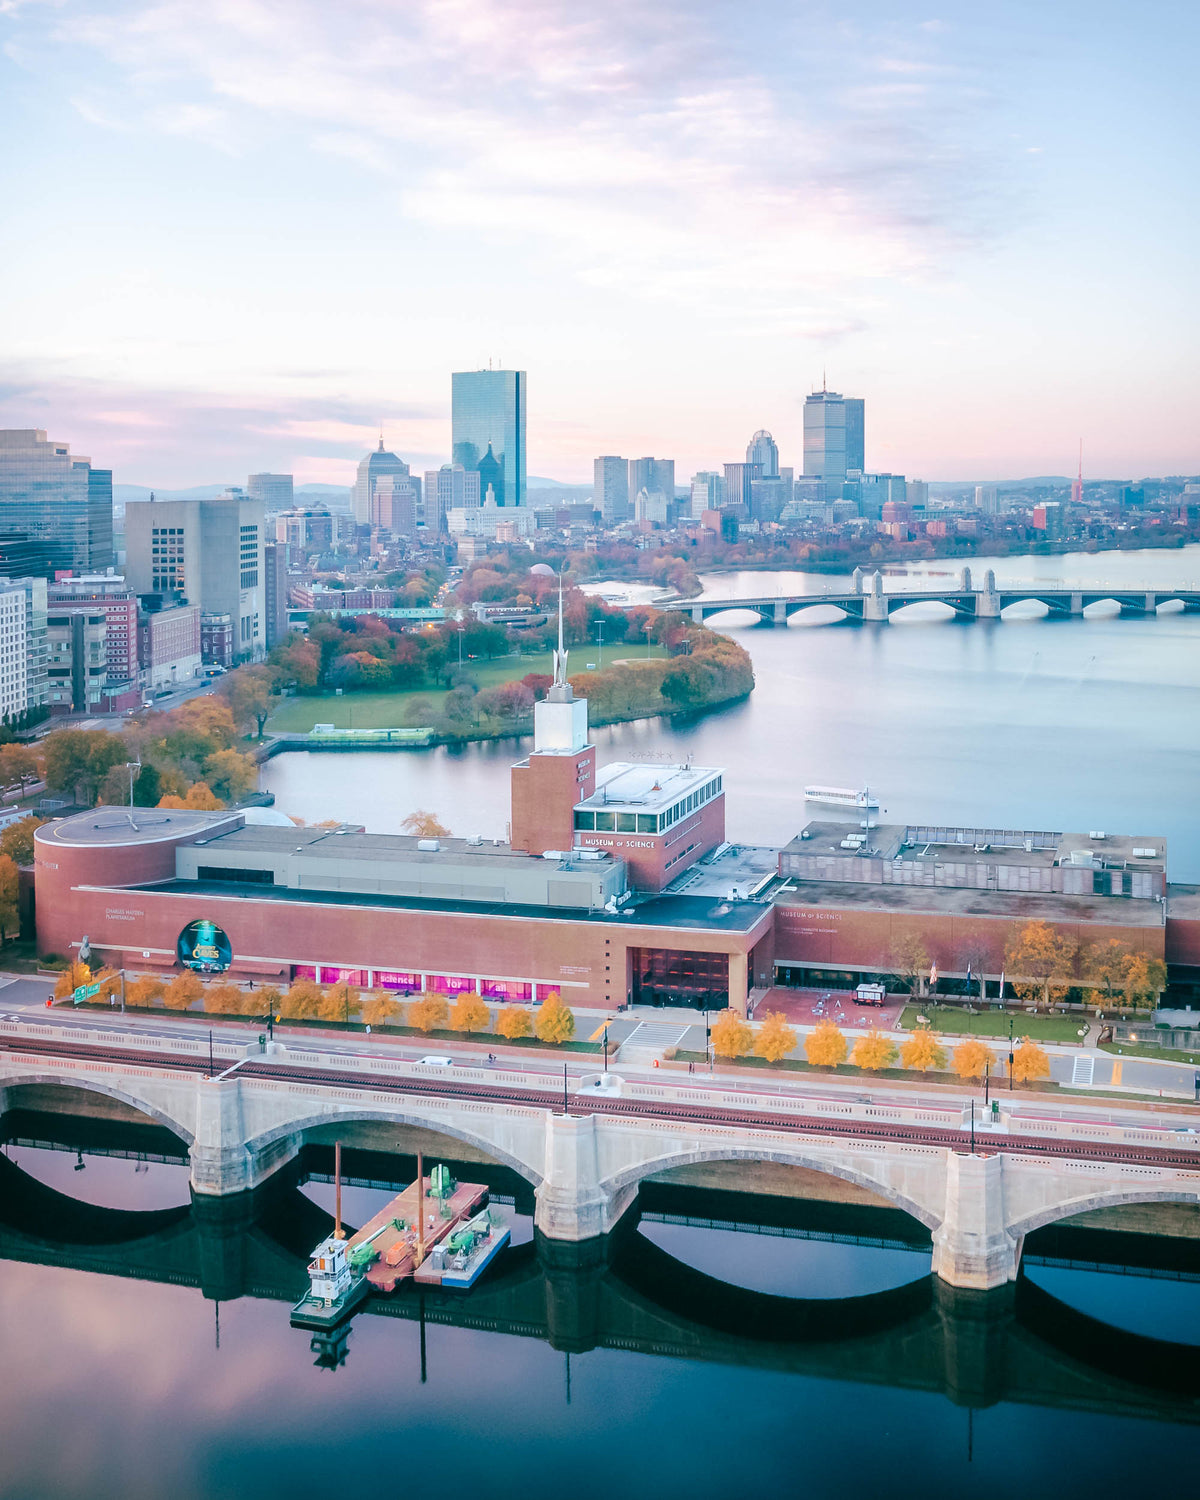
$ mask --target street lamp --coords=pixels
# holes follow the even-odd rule
[[[596,624],[598,651],[598,669],[602,671],[603,665],[603,659],[602,654],[603,646],[602,637],[606,621],[602,618],[597,620]]]
[[[129,821],[132,828],[137,832],[137,826],[134,820],[133,810],[134,804],[134,787],[136,776],[142,768],[140,757],[134,762],[126,762],[125,767],[130,771],[129,786]]]
[[[1013,1091],[1014,1038],[1013,1040],[1014,1024],[1013,1019],[1010,1015],[1009,1022],[1009,1040],[1008,1063],[1009,1091]]]
[[[606,1021],[604,1026],[603,1041],[603,1059],[604,1057],[603,1068],[606,1075],[608,1071],[608,1051],[609,1047],[608,1022]]]

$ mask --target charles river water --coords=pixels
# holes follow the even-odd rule
[[[390,1314],[360,1313],[342,1349],[318,1350],[288,1322],[288,1302],[303,1290],[306,1253],[329,1224],[328,1160],[320,1155],[248,1216],[190,1207],[186,1171],[167,1137],[150,1163],[93,1152],[88,1132],[63,1129],[62,1149],[10,1142],[0,1166],[0,1489],[3,1499],[450,1494],[513,1496],[884,1496],[1188,1494],[1200,1465],[1200,1241],[1120,1239],[1120,1254],[1048,1238],[1032,1246],[1017,1287],[985,1298],[948,1294],[933,1281],[919,1227],[891,1212],[824,1203],[804,1208],[689,1189],[643,1200],[607,1263],[561,1263],[535,1245],[521,1184],[492,1183],[515,1217],[514,1245],[471,1294],[402,1295]],[[870,784],[893,820],[1070,830],[1106,829],[1168,840],[1173,878],[1200,882],[1200,808],[1196,774],[1200,711],[1200,614],[1123,619],[1099,605],[1083,620],[1044,620],[1035,606],[994,623],[954,624],[926,604],[881,629],[818,624],[819,615],[774,632],[720,619],[753,654],[758,686],[748,702],[684,722],[641,723],[596,731],[601,758],[683,757],[726,769],[728,832],[734,840],[779,844],[803,826],[805,783]],[[432,809],[457,832],[503,836],[515,740],[449,753],[277,757],[263,775],[280,808],[313,821],[333,816],[392,831],[414,806]],[[1200,548],[1185,551],[972,561],[1006,579],[1200,584]],[[705,592],[733,597],[834,587],[831,577],[755,573],[708,578]],[[363,1184],[345,1191],[348,1220],[362,1223],[388,1191]],[[389,1181],[387,1159],[362,1157],[357,1182]],[[927,582],[953,584],[956,564],[928,563]]]

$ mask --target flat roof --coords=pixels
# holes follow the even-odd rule
[[[38,842],[86,846],[122,845],[154,842],[190,836],[209,830],[215,831],[238,824],[243,816],[240,812],[209,812],[156,808],[102,806],[92,811],[58,819],[43,825],[34,832]],[[277,828],[271,831],[284,834],[303,831]]]
[[[1161,835],[1105,834],[1098,838],[1089,834],[983,828],[959,828],[874,822],[867,831],[865,815],[852,820],[812,820],[788,843],[784,852],[802,855],[832,854],[854,858],[855,851],[841,849],[841,843],[852,835],[867,834],[867,840],[857,852],[859,856],[886,860],[903,859],[1050,868],[1057,864],[1070,865],[1072,851],[1092,851],[1095,867],[1116,864],[1135,869],[1164,870],[1167,856],[1166,839]],[[1134,850],[1152,849],[1152,856],[1135,856]],[[1025,838],[1034,846],[1030,850],[1024,846]]]
[[[703,786],[714,778],[724,775],[721,768],[620,762],[613,762],[597,771],[596,790],[590,797],[576,804],[577,808],[596,809],[624,807],[646,810],[656,810],[669,807],[680,798]]]
[[[789,885],[775,893],[774,902],[779,907],[840,908],[877,911],[904,911],[930,914],[1091,922],[1117,926],[1152,928],[1163,926],[1164,908],[1161,902],[1125,897],[986,891],[960,886],[909,886],[851,882],[801,880],[796,886]]]
[[[645,926],[746,934],[772,913],[770,903],[686,896],[653,895],[626,903],[617,913],[580,908],[464,900],[452,900],[339,891],[313,890],[209,880],[176,879],[145,885],[95,888],[177,896],[220,897],[241,901],[280,901],[340,907],[361,907],[513,917],[552,922],[585,922],[624,926]]]
[[[429,840],[410,835],[370,834],[353,824],[331,829],[253,825],[216,833],[211,839],[198,841],[197,847],[211,851],[215,861],[226,851],[252,855],[304,854],[307,858],[349,860],[380,864],[402,856],[406,865],[473,862],[477,860],[491,868],[526,868],[541,857],[512,849],[510,843],[448,836]],[[599,858],[573,859],[570,863],[584,868],[612,864],[612,855],[598,850]],[[421,849],[420,844],[437,842],[437,849]]]

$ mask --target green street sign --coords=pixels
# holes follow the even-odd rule
[[[101,982],[77,987],[73,993],[73,1003],[78,1004],[97,995],[104,986]]]

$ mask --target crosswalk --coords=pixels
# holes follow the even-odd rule
[[[641,1021],[623,1042],[620,1049],[620,1057],[627,1061],[635,1061],[652,1057],[660,1057],[667,1049],[679,1047],[690,1027],[676,1024]]]
[[[1093,1084],[1095,1064],[1095,1057],[1088,1055],[1079,1055],[1074,1058],[1071,1080],[1072,1085],[1081,1086],[1089,1086]]]

